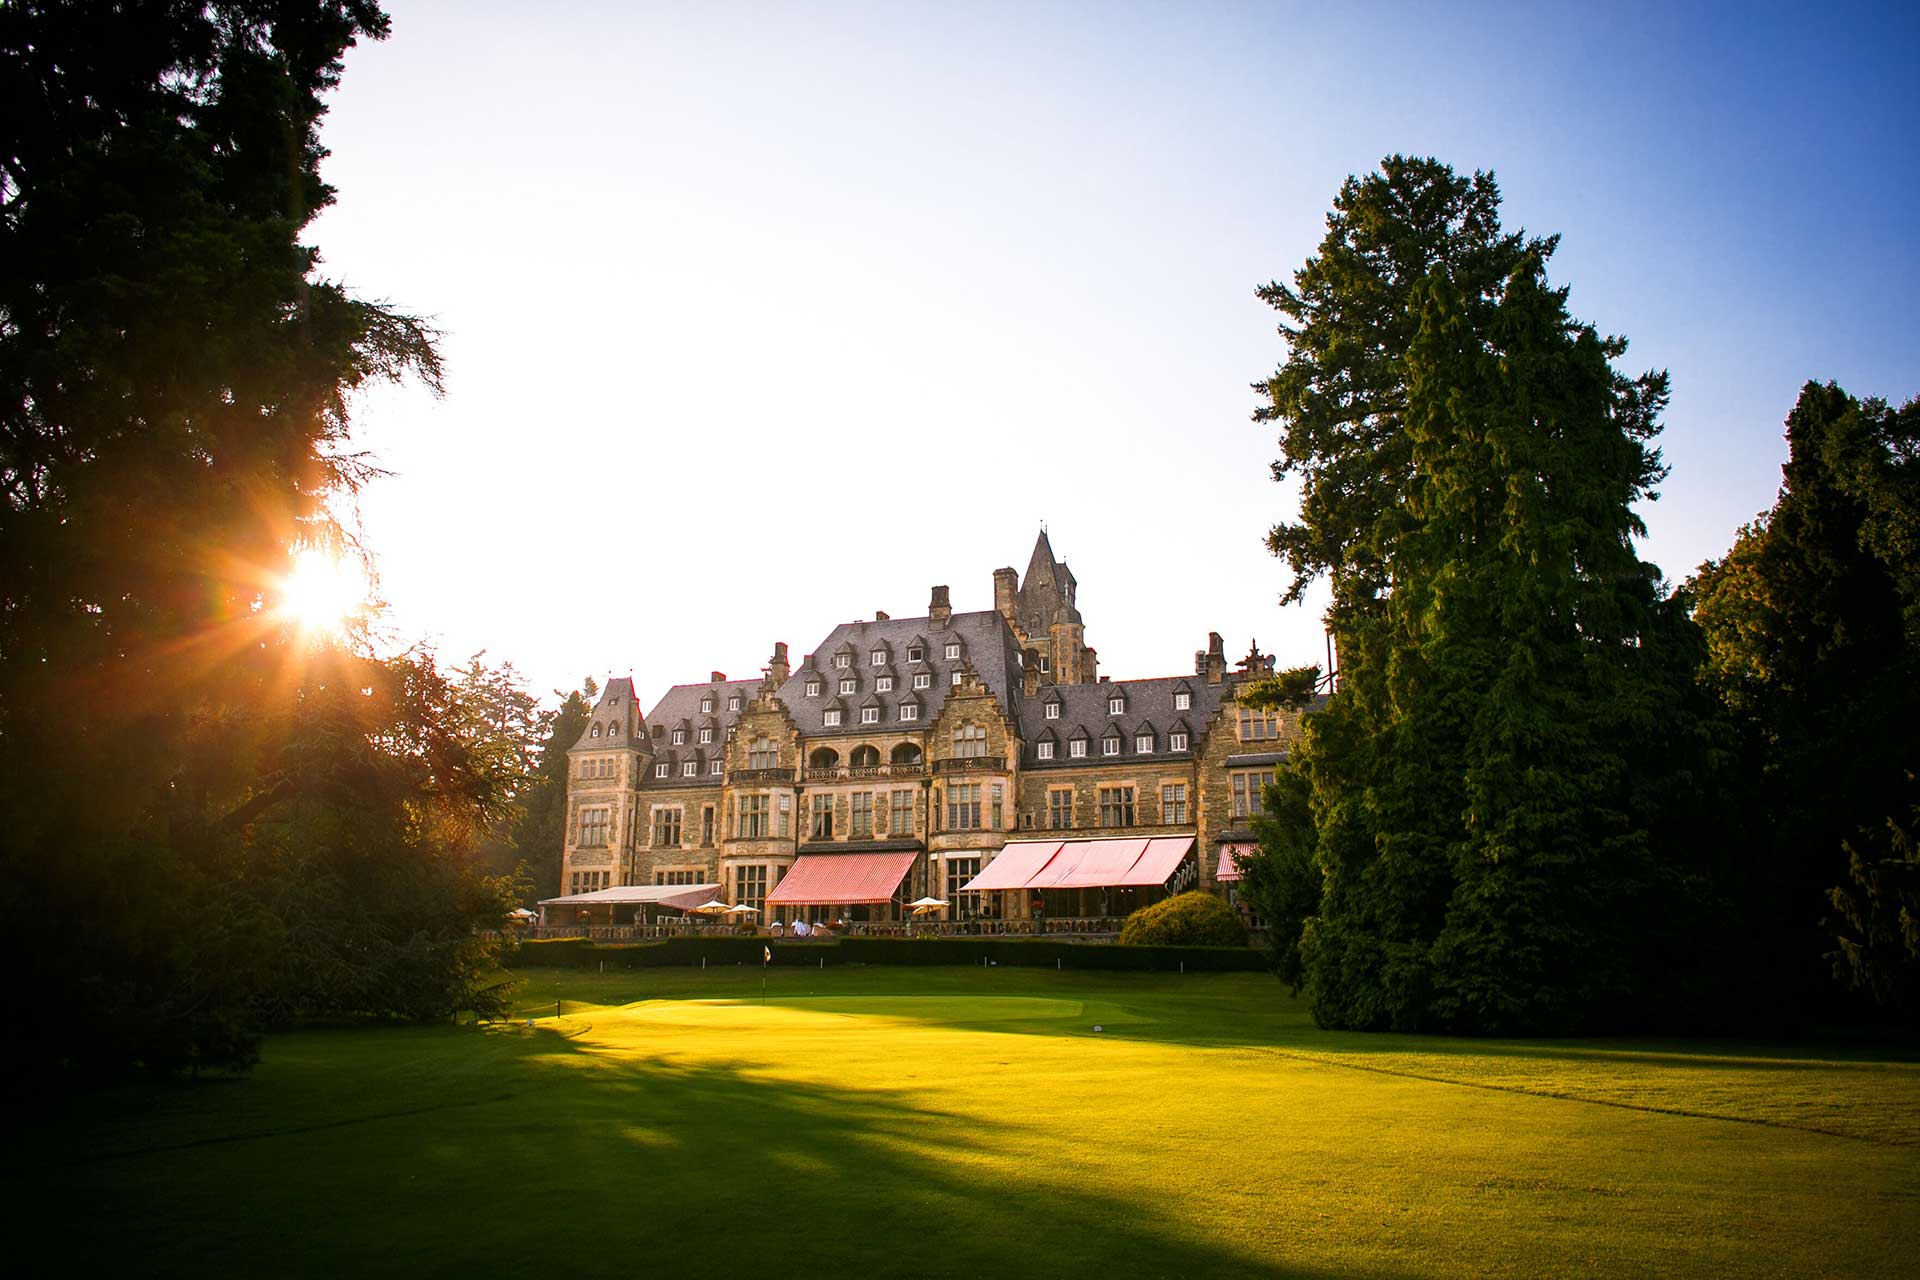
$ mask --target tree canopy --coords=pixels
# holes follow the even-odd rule
[[[412,377],[439,386],[434,334],[416,318],[354,297],[324,276],[302,230],[334,197],[320,175],[319,123],[349,46],[387,34],[385,14],[356,0],[91,6],[30,0],[0,8],[0,59],[8,71],[0,128],[0,735],[0,897],[14,969],[5,1012],[22,1050],[13,1067],[51,1059],[96,1068],[242,1062],[263,1017],[346,1011],[435,1017],[472,995],[474,924],[499,918],[501,887],[474,876],[453,856],[475,826],[496,816],[511,783],[427,656],[379,659],[298,631],[273,603],[298,549],[354,550],[331,505],[373,472],[347,441],[352,393],[371,380]]]
[[[1642,528],[1634,509],[1664,474],[1653,440],[1668,390],[1664,373],[1630,378],[1612,367],[1626,345],[1572,319],[1544,269],[1555,242],[1502,231],[1492,177],[1461,178],[1439,162],[1394,157],[1341,189],[1320,252],[1285,286],[1261,291],[1285,316],[1289,352],[1257,417],[1285,425],[1276,476],[1303,479],[1299,521],[1275,528],[1272,545],[1302,583],[1324,572],[1334,589],[1328,622],[1340,655],[1341,685],[1313,716],[1283,775],[1248,883],[1283,929],[1300,921],[1296,966],[1323,1025],[1509,1033],[1566,1030],[1617,1021],[1656,956],[1697,909],[1702,885],[1668,840],[1685,821],[1673,800],[1688,771],[1706,766],[1706,735],[1693,718],[1685,619],[1631,545]],[[1301,863],[1309,848],[1319,900],[1303,918]]]

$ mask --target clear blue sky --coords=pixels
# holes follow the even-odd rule
[[[956,608],[989,608],[992,568],[1022,566],[1041,519],[1078,575],[1091,641],[1117,677],[1179,672],[1210,629],[1301,662],[1320,656],[1318,608],[1279,610],[1284,577],[1260,541],[1292,501],[1267,475],[1276,450],[1250,391],[1285,355],[1254,286],[1292,271],[1313,251],[1340,180],[1398,150],[1497,173],[1509,224],[1564,237],[1551,271],[1580,317],[1631,340],[1627,369],[1669,368],[1675,392],[1662,445],[1674,472],[1646,516],[1648,556],[1678,580],[1771,502],[1784,453],[1779,426],[1806,378],[1901,401],[1920,392],[1915,194],[1920,132],[1920,26],[1911,7],[1306,6],[394,4],[392,40],[354,51],[323,136],[340,202],[314,228],[328,271],[362,293],[433,315],[447,334],[448,396],[375,394],[362,407],[358,439],[392,470],[360,503],[397,634],[516,660],[543,687],[631,672],[647,696],[716,668],[751,675],[777,638],[804,652],[840,620],[923,610],[931,583],[951,583]]]

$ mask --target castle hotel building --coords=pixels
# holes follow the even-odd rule
[[[993,610],[953,613],[947,586],[934,586],[925,616],[842,623],[794,667],[780,642],[760,678],[676,685],[644,714],[631,678],[609,680],[571,754],[561,898],[548,901],[556,923],[626,924],[647,901],[683,906],[705,896],[757,909],[759,920],[899,919],[907,903],[926,896],[946,900],[934,919],[1113,918],[1186,888],[1216,889],[1234,880],[1233,859],[1299,717],[1235,704],[1242,682],[1272,674],[1274,660],[1253,650],[1229,671],[1218,633],[1195,655],[1190,673],[1117,681],[1101,675],[1076,602],[1076,580],[1041,532],[1023,577],[1010,567],[993,573]]]

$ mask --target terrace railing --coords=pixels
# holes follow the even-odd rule
[[[976,756],[972,757],[955,757],[936,759],[933,763],[934,771],[938,774],[961,774],[979,772],[1000,772],[1005,770],[1005,758],[1001,756]]]

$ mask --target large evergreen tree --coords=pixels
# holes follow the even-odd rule
[[[426,1016],[462,999],[473,973],[472,927],[497,914],[497,887],[460,872],[445,856],[497,808],[501,779],[457,721],[457,706],[429,662],[374,660],[304,641],[270,606],[297,547],[345,545],[328,503],[369,473],[346,445],[349,395],[369,379],[440,376],[431,332],[409,317],[355,298],[322,276],[302,230],[333,198],[320,176],[319,122],[349,46],[387,33],[387,17],[367,0],[264,0],[108,5],[21,0],[0,7],[0,736],[0,912],[6,916],[10,1069],[52,1060],[93,1067],[241,1061],[263,1013],[348,1008]],[[344,945],[336,925],[379,918],[381,946]],[[388,982],[341,976],[375,953],[397,959]]]
[[[1912,728],[1920,717],[1920,400],[1897,410],[1880,401],[1859,402],[1836,385],[1807,383],[1785,424],[1789,456],[1772,510],[1744,529],[1726,558],[1703,565],[1691,585],[1708,645],[1707,679],[1745,727],[1753,785],[1746,804],[1754,819],[1744,835],[1751,863],[1747,913],[1779,943],[1779,982],[1807,994],[1819,990],[1833,960],[1843,979],[1893,1004],[1913,1003],[1911,968],[1900,977],[1899,948],[1881,944],[1899,933],[1903,894],[1911,895],[1911,812],[1919,797],[1920,739]]]
[[[1690,715],[1685,623],[1631,547],[1642,527],[1632,509],[1662,474],[1652,439],[1667,391],[1664,374],[1627,379],[1611,367],[1625,345],[1573,321],[1543,272],[1552,243],[1501,232],[1492,178],[1460,179],[1436,162],[1394,159],[1342,189],[1321,254],[1268,298],[1291,318],[1289,359],[1269,385],[1268,416],[1287,424],[1277,474],[1303,476],[1301,518],[1272,536],[1301,585],[1324,572],[1334,588],[1329,622],[1341,659],[1342,686],[1307,726],[1279,790],[1306,803],[1281,806],[1262,837],[1268,854],[1253,883],[1298,886],[1299,849],[1310,845],[1322,885],[1318,909],[1304,920],[1298,963],[1323,1025],[1495,1032],[1562,1030],[1619,1020],[1650,969],[1669,961],[1701,890],[1681,854],[1676,771],[1704,763],[1704,735]]]

